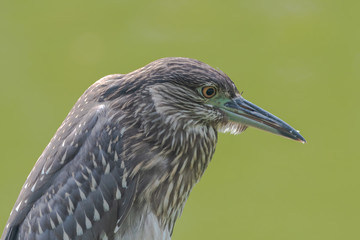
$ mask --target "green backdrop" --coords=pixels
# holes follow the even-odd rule
[[[86,88],[102,76],[113,73],[126,73],[142,66],[153,60],[168,56],[180,56],[196,58],[226,72],[236,84],[244,97],[280,117],[302,132],[308,143],[303,144],[251,128],[239,136],[220,134],[215,156],[199,184],[195,186],[182,215],[175,227],[173,240],[188,239],[306,240],[360,239],[360,170],[359,143],[360,29],[360,1],[343,1],[321,0],[170,1],[147,0],[139,1],[122,0],[86,1],[16,1],[2,0],[0,4],[0,105],[1,112],[0,137],[0,232],[2,230],[23,183],[34,164],[73,104]]]

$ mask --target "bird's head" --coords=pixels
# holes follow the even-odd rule
[[[221,132],[230,132],[234,134],[239,134],[248,127],[253,127],[305,143],[305,139],[292,127],[280,119],[243,98],[230,78],[223,72],[215,69],[206,64],[196,60],[187,58],[164,58],[155,61],[131,73],[127,74],[126,83],[123,88],[123,92],[131,92],[133,90],[139,94],[138,99],[143,97],[142,104],[152,103],[157,113],[161,115],[165,121],[175,128],[180,126],[183,129],[187,127],[202,126],[210,126]]]

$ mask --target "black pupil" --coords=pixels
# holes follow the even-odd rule
[[[215,92],[214,88],[208,88],[206,91],[206,93],[208,96],[212,96]]]

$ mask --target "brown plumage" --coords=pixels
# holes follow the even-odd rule
[[[176,219],[180,216],[187,198],[194,184],[199,181],[214,153],[217,140],[217,131],[239,133],[249,125],[300,141],[305,141],[295,130],[281,120],[259,108],[242,98],[230,78],[224,73],[196,60],[185,58],[165,58],[153,62],[142,68],[128,74],[118,74],[106,76],[95,83],[81,96],[38,160],[23,187],[5,228],[2,239],[136,239],[170,239]]]

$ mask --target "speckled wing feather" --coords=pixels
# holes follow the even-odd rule
[[[121,125],[108,119],[106,102],[91,101],[86,98],[88,90],[79,100],[67,117],[37,162],[25,183],[18,198],[1,239],[9,240],[18,239],[111,239],[122,223],[133,203],[138,183],[137,179],[130,180],[126,170],[127,164],[122,157],[122,151],[123,141],[121,133]]]

